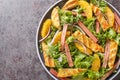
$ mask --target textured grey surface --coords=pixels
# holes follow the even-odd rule
[[[50,79],[52,80],[47,74],[42,67],[40,63],[36,53],[35,40],[37,27],[40,20],[43,14],[53,3],[57,1],[58,0],[0,0],[0,80],[50,80]],[[114,0],[113,4],[120,12],[120,4],[119,6],[120,0]],[[119,80],[120,78],[118,79],[116,78],[115,80]]]

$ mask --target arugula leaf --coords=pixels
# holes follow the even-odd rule
[[[107,37],[107,33],[103,32],[101,33],[96,34],[96,36],[98,39],[98,43],[104,47],[106,42]]]
[[[98,43],[104,47],[107,39],[115,39],[113,40],[117,39],[116,40],[119,38],[116,38],[116,34],[117,35],[114,29],[111,28],[109,29],[108,30],[104,32],[103,30],[100,30],[100,33],[95,34],[99,41]]]
[[[90,18],[85,21],[84,22],[84,23],[90,31],[94,34],[96,33],[95,30],[95,22],[96,18],[92,17],[94,18]]]
[[[80,54],[79,50],[78,50],[73,42],[71,43],[69,43],[69,47],[70,51],[71,54],[73,59],[76,57],[74,56]]]
[[[73,11],[78,13],[82,13],[84,9],[79,6],[77,8],[72,10]]]
[[[108,31],[108,36],[106,36],[110,39],[114,39],[116,37],[116,33],[114,29],[110,28]]]
[[[69,44],[72,43],[74,39],[74,38],[75,37],[71,36],[69,37],[68,37],[66,41],[68,45]]]
[[[87,68],[88,69],[92,64],[92,62],[94,58],[93,56],[88,56],[84,54],[80,53],[82,54],[80,54],[75,57],[74,64],[76,68]]]
[[[91,3],[98,6],[103,13],[105,13],[106,9],[104,8],[107,6],[107,2],[106,4],[105,0],[90,0]]]
[[[85,80],[84,76],[81,74],[77,74],[79,75],[73,76],[71,80]]]
[[[105,0],[90,0],[90,4],[91,3],[98,6],[99,7],[106,7],[107,6],[107,2],[106,4]]]
[[[74,63],[77,68],[78,63],[82,61],[86,56],[87,55],[80,53],[82,54],[79,54],[75,56],[75,60]]]
[[[67,23],[73,23],[74,21],[74,17],[70,11],[60,10],[59,9],[59,13],[61,25],[63,25]]]
[[[120,35],[119,33],[116,37],[116,39],[115,39],[119,46],[120,46]]]
[[[98,0],[99,2],[99,6],[102,7],[106,7],[107,6],[107,2],[106,4],[105,0]]]
[[[100,71],[100,73],[101,78],[104,74],[110,70],[109,68],[105,68],[101,67],[99,73]]]
[[[72,12],[64,10],[60,9],[62,10],[59,10],[60,21],[61,25],[62,26],[67,23],[71,24],[77,22],[78,20],[82,20],[82,22],[85,18],[82,16],[80,15],[82,14],[77,14],[77,16],[73,16],[72,13]],[[80,8],[74,10],[78,12],[78,13],[81,12],[82,9]]]
[[[48,47],[47,54],[51,56],[52,58],[56,59],[60,57],[60,43],[59,43],[55,45],[52,45],[48,44]]]
[[[59,43],[55,45],[52,45],[48,44],[48,47],[47,54],[51,56],[49,57],[52,57],[54,60],[56,68],[63,68],[68,67],[68,64],[66,56],[63,52],[60,51],[60,43]]]
[[[95,71],[89,70],[88,70],[83,73],[82,74],[83,76],[91,79],[92,80],[96,80],[100,78],[100,73]]]
[[[68,67],[68,64],[66,56],[64,53],[60,53],[60,57],[58,59],[54,59],[55,63],[55,66],[58,68],[64,68]]]

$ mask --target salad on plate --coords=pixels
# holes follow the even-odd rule
[[[113,72],[114,74],[116,69],[119,65],[120,59],[119,60],[120,54],[120,18],[117,13],[110,8],[104,0],[69,0],[64,4],[63,8],[58,6],[54,7],[51,14],[51,18],[46,19],[42,26],[40,35],[41,39],[39,40],[41,49],[44,57],[44,62],[46,66],[50,68],[50,72],[56,77],[61,80],[104,80],[108,78]]]

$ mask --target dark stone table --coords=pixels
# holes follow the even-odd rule
[[[0,80],[53,80],[47,74],[42,67],[37,56],[35,42],[36,32],[38,25],[39,22],[41,18],[44,13],[53,3],[57,1],[58,0],[0,0]],[[120,12],[120,4],[119,6],[120,0],[114,0],[113,4]],[[115,80],[120,80],[116,78]]]

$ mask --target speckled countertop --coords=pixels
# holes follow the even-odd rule
[[[0,0],[0,80],[53,80],[47,74],[42,67],[37,56],[35,42],[36,32],[38,25],[39,22],[41,18],[44,13],[53,3],[57,1],[58,0]],[[113,4],[120,12],[120,4],[119,6],[120,0],[114,0]],[[120,79],[116,78],[115,80],[120,80]]]

